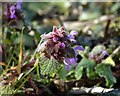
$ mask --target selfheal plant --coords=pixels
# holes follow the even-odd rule
[[[85,49],[81,46],[78,46],[78,45],[74,48],[72,48],[71,44],[72,44],[76,41],[75,38],[75,36],[78,34],[75,30],[73,35],[73,32],[69,34],[68,34],[63,26],[60,28],[58,30],[56,26],[53,26],[53,28],[52,32],[49,32],[51,33],[41,35],[42,40],[45,41],[40,45],[42,46],[39,51],[40,51],[45,54],[44,55],[44,56],[50,59],[51,57],[58,61],[59,62],[61,62],[65,64],[67,69],[70,69],[71,67],[71,65],[76,65],[77,61],[77,57],[78,53],[77,52],[78,50],[82,51]]]

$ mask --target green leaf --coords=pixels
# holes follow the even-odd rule
[[[100,77],[104,77],[106,81],[106,86],[111,87],[112,87],[115,82],[116,84],[116,79],[113,75],[111,70],[111,66],[107,64],[99,64],[95,67],[95,71]]]
[[[111,56],[107,57],[102,63],[107,64],[111,64],[109,65],[115,66],[115,62],[113,60]]]
[[[60,63],[58,62],[53,58],[50,59],[46,58],[41,58],[40,61],[40,70],[42,75],[48,75],[53,77],[57,71],[60,67]]]
[[[92,49],[91,54],[96,54],[94,55],[99,54],[100,54],[101,50],[104,50],[105,48],[106,47],[102,45],[98,45],[96,46]]]
[[[93,69],[87,68],[87,76],[91,79],[96,79],[98,76]]]
[[[15,89],[14,86],[11,85],[3,85],[1,84],[0,86],[0,96],[4,96],[5,94],[13,94],[14,91]],[[1,82],[2,83],[2,82]],[[2,86],[1,85],[2,85]]]
[[[83,74],[83,66],[79,67],[78,66],[76,70],[75,71],[75,77],[77,80],[81,79],[81,78]]]
[[[95,64],[95,62],[84,57],[83,58],[79,64],[77,66],[75,70],[75,76],[77,80],[81,78],[83,74],[83,68],[85,68],[87,73],[86,73],[88,77],[93,79],[94,75],[93,77],[93,72],[95,75],[95,72],[93,71]],[[92,75],[91,73],[92,71]],[[91,76],[92,76],[92,77],[91,78]]]
[[[61,69],[58,73],[58,74],[60,78],[61,79],[65,80],[67,73],[67,71],[64,64]]]

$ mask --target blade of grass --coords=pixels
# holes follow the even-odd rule
[[[30,77],[31,76],[28,76],[17,89],[13,92],[12,96],[14,96],[21,87],[27,82]]]
[[[16,68],[19,75],[21,73],[22,61],[22,53],[23,55],[22,48],[22,44],[23,40],[22,42],[23,37],[22,39],[23,35],[23,31],[25,27],[23,27],[22,30],[20,40],[20,50],[19,57],[18,66],[17,64]]]
[[[40,70],[38,69],[40,69],[39,66],[38,62],[37,61],[36,69],[39,80],[40,78]]]
[[[38,60],[37,59],[34,65],[34,67],[33,67],[21,78],[19,79],[22,80],[35,69],[38,64]]]

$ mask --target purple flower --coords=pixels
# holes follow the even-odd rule
[[[70,33],[71,35],[76,36],[78,35],[78,32],[74,30],[73,29]]]
[[[10,17],[11,19],[15,19],[16,17],[16,15],[15,14],[11,14]]]
[[[65,43],[62,42],[60,46],[60,47],[64,49],[65,47]]]
[[[74,35],[70,34],[68,34],[69,39],[75,39]]]
[[[90,53],[89,58],[94,59],[95,57],[95,55],[94,54],[91,54]]]
[[[69,70],[71,65],[76,65],[76,58],[65,58],[64,61],[65,66],[66,64],[66,69],[68,69]]]
[[[104,56],[108,55],[107,56],[109,55],[107,51],[106,50],[102,50],[102,51],[101,55]]]
[[[16,9],[14,5],[11,5],[10,8],[10,12],[16,11],[14,10]]]
[[[21,10],[22,8],[22,0],[18,0],[17,3],[16,8],[17,10]]]
[[[15,19],[16,17],[15,13],[15,9],[16,9],[14,5],[10,6],[10,17],[11,19]]]
[[[77,45],[74,49],[76,55],[78,55],[78,51],[84,51],[84,48],[81,46]]]
[[[71,42],[76,42],[75,37],[74,35],[70,34],[67,35]]]

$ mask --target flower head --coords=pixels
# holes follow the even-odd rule
[[[45,49],[43,51],[46,57],[51,58],[51,57],[55,58],[58,62],[63,62],[66,66],[67,70],[68,69],[72,66],[70,65],[76,65],[77,60],[76,56],[77,58],[77,52],[78,50],[82,50],[83,52],[84,48],[81,46],[77,46],[73,49],[71,46],[72,43],[76,41],[75,38],[75,33],[74,35],[72,34],[67,34],[67,33],[64,27],[63,26],[60,28],[58,30],[56,26],[53,26],[53,28],[52,32],[49,32],[51,33],[41,35],[41,38],[45,41],[44,46],[41,46]],[[74,33],[76,32],[71,32]]]
[[[16,13],[15,9],[16,9],[14,5],[13,5],[11,6],[10,7],[10,17],[11,19],[15,19],[16,18],[15,11]]]

